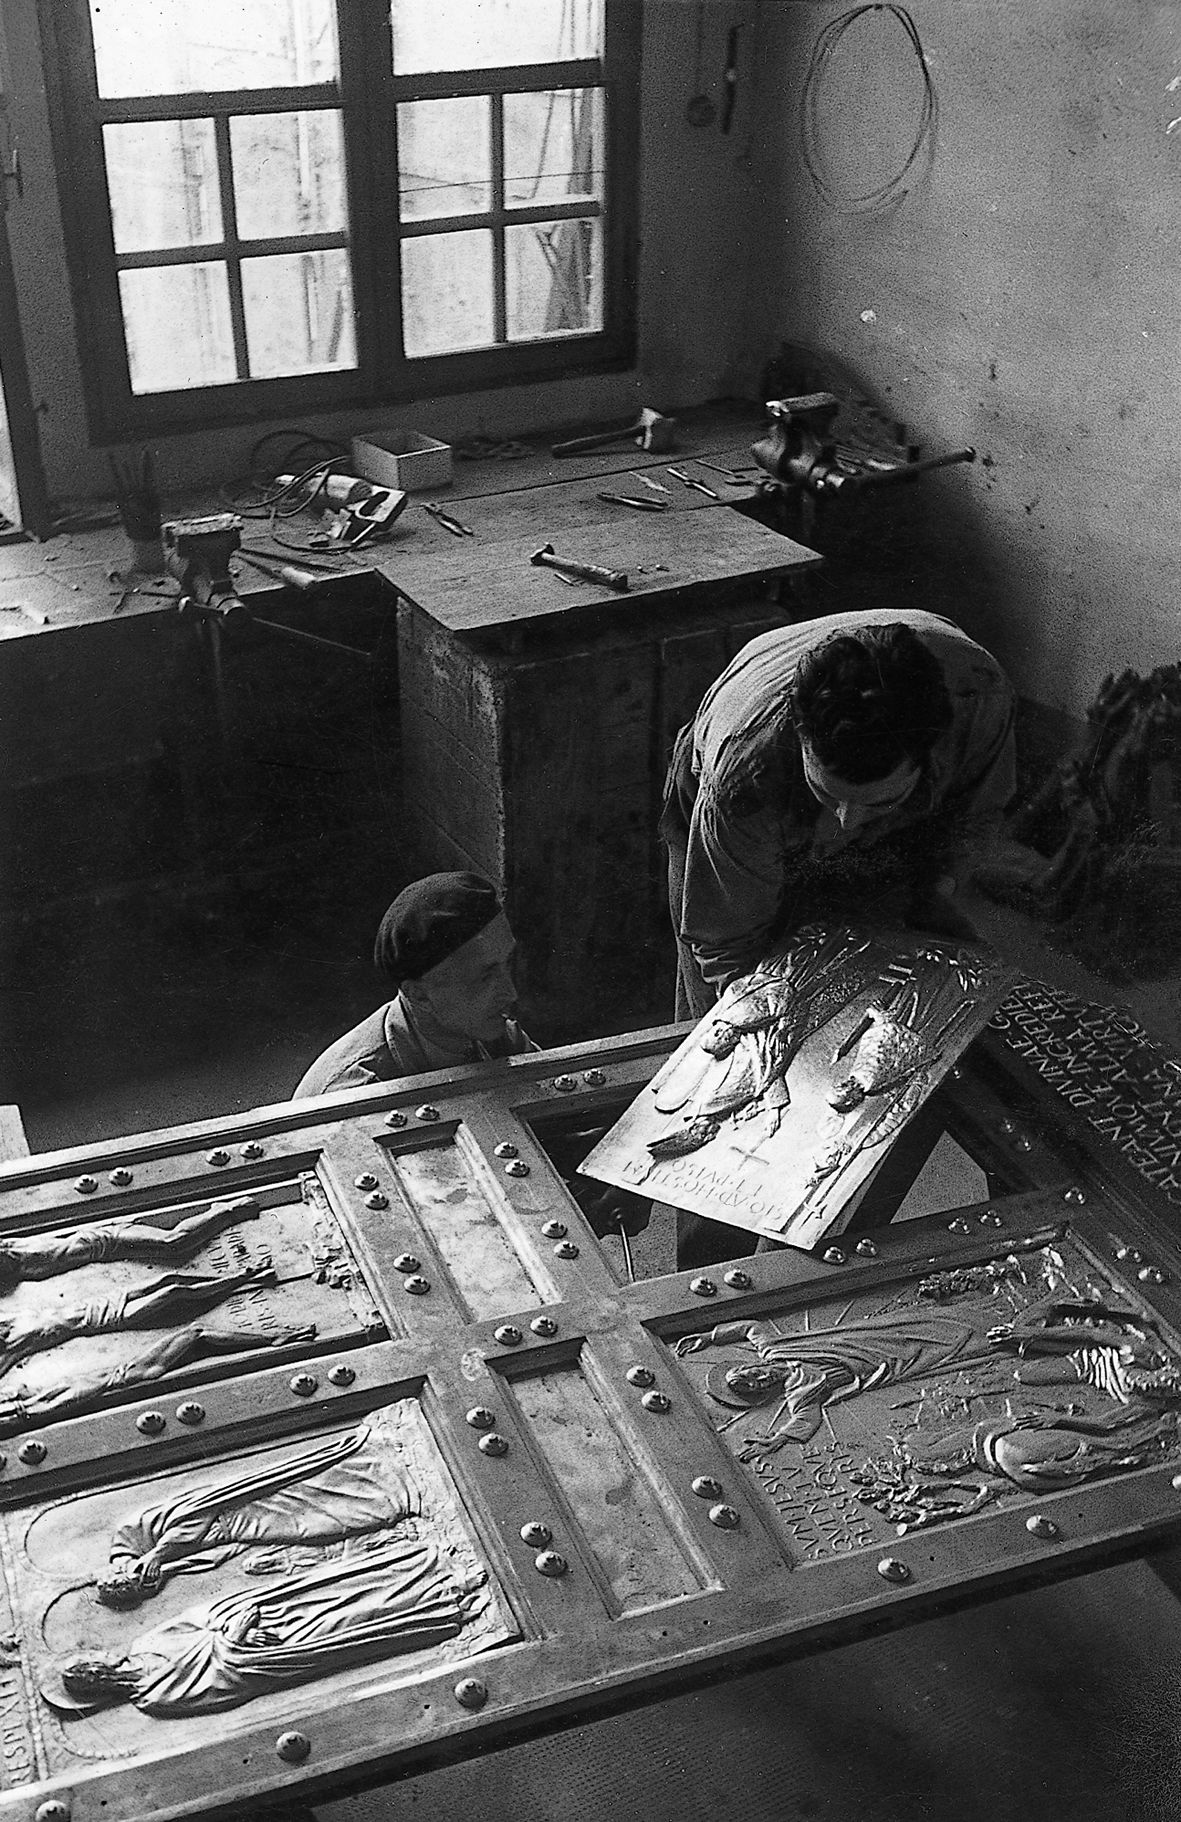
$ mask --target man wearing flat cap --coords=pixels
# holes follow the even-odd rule
[[[511,969],[515,942],[493,885],[477,874],[457,872],[433,874],[407,887],[388,908],[375,939],[374,960],[379,972],[398,989],[394,997],[329,1046],[302,1077],[292,1098],[304,1098],[531,1049],[531,1044],[512,1016],[516,995]]]

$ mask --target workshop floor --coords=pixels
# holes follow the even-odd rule
[[[1181,1810],[1181,1738],[1174,1719],[1181,1682],[1181,1608],[1146,1564],[1133,1562],[1070,1582],[1001,1599],[777,1669],[720,1682],[658,1704],[406,1780],[386,1790],[321,1802],[318,1822],[452,1822],[460,1816],[482,1822],[685,1822],[726,1813],[750,1822],[1111,1822],[1170,1822]],[[299,904],[224,903],[189,918],[103,915],[58,955],[32,958],[25,985],[0,1003],[13,1068],[0,1097],[20,1101],[32,1149],[45,1150],[282,1100],[320,1046],[377,1002],[368,950],[379,907],[359,896],[347,911],[306,894]],[[1129,1007],[1155,1038],[1181,1053],[1181,969],[1159,980],[1115,987],[1051,945],[1044,932],[1009,910],[975,905],[983,932],[1028,972],[1095,999]]]

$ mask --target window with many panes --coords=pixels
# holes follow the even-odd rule
[[[631,356],[639,0],[42,0],[59,176],[91,424],[100,439],[294,410],[416,396],[620,364]]]

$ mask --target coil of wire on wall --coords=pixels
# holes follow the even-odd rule
[[[914,171],[921,158],[933,154],[939,103],[918,30],[912,17],[905,7],[892,4],[861,4],[829,22],[816,36],[800,95],[800,139],[802,159],[816,191],[831,208],[845,214],[865,214],[882,211],[902,201],[908,193],[907,177]],[[922,86],[919,114],[912,145],[900,167],[888,178],[861,194],[841,187],[827,173],[822,146],[821,115],[824,85],[835,51],[851,28],[867,14],[889,14],[904,33],[916,58]]]

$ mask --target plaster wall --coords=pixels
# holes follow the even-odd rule
[[[475,394],[422,399],[410,405],[300,418],[309,427],[340,436],[390,422],[448,437],[473,432],[513,433],[585,420],[608,421],[649,403],[668,410],[724,394],[734,385],[732,350],[743,347],[741,327],[747,306],[746,253],[754,197],[749,180],[750,89],[740,90],[730,134],[721,134],[718,117],[706,128],[693,128],[685,118],[686,102],[701,85],[719,108],[727,33],[738,23],[744,51],[754,47],[755,0],[645,0],[643,32],[639,332],[635,370]],[[86,422],[46,108],[35,0],[2,0],[14,78],[13,117],[22,150],[25,195],[13,204],[9,220],[34,401],[37,405],[49,490],[56,497],[101,494],[110,487],[105,452],[92,446]],[[165,490],[240,473],[252,442],[275,423],[268,421],[240,429],[164,439],[157,445],[157,467]]]
[[[1181,6],[1097,0],[909,0],[938,99],[933,151],[905,180],[906,195],[889,206],[857,212],[822,200],[800,157],[801,101],[809,58],[821,29],[849,9],[818,0],[770,0],[758,7],[761,130],[752,162],[757,218],[747,343],[762,347],[783,338],[836,358],[855,374],[870,398],[908,425],[927,453],[973,444],[981,460],[922,482],[929,535],[940,540],[963,622],[993,643],[1027,697],[1080,716],[1105,672],[1177,660],[1180,507],[1181,294],[1176,271],[1181,222]],[[870,192],[902,164],[922,103],[915,56],[893,15],[878,7],[852,24],[827,64],[812,116],[822,172],[841,195]]]

